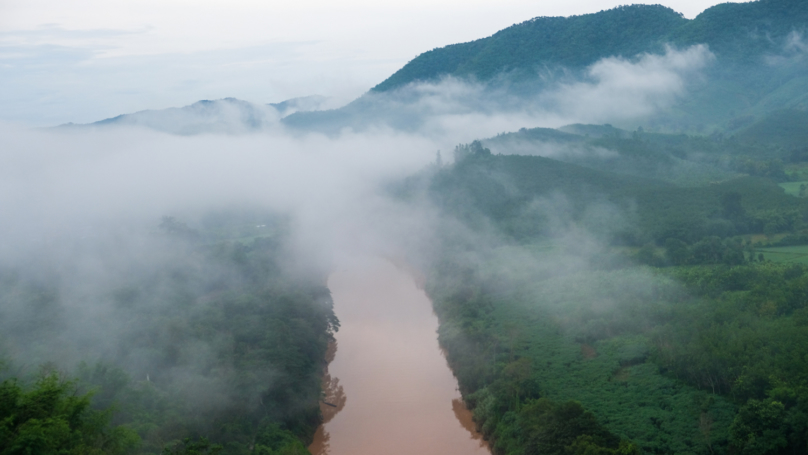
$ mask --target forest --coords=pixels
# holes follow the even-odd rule
[[[746,3],[725,3],[708,8],[691,21],[672,9],[661,5],[626,5],[594,13],[565,17],[537,17],[502,30],[489,37],[435,49],[421,54],[372,90],[379,92],[390,91],[414,81],[430,81],[443,75],[470,76],[482,81],[489,81],[510,70],[523,79],[537,66],[579,68],[590,65],[603,58],[614,56],[634,57],[638,54],[660,52],[665,44],[682,47],[695,44],[707,44],[730,68],[738,65],[747,69],[759,67],[758,57],[767,52],[778,53],[778,42],[808,20],[808,11],[800,0],[763,0]]]
[[[66,125],[52,136],[18,135],[0,183],[8,206],[0,242],[0,455],[305,455],[323,418],[324,380],[340,323],[327,285],[333,257],[372,254],[405,264],[431,301],[440,325],[436,336],[476,428],[495,455],[795,455],[808,453],[808,82],[807,1],[761,0],[715,5],[691,20],[665,6],[631,5],[579,16],[533,18],[485,38],[425,51],[361,97],[336,110],[302,110],[263,123],[263,107],[231,98],[147,113],[141,129],[126,129],[126,115],[84,126]],[[557,112],[565,86],[610,91],[593,69],[600,62],[665,79],[674,89],[633,93],[648,112],[615,120],[586,120],[589,112]],[[222,106],[243,113],[248,129],[232,131],[215,115]],[[136,218],[171,202],[178,209],[146,221]],[[427,157],[451,141],[453,156]],[[687,48],[700,50],[704,62],[688,62]],[[657,73],[644,66],[682,66]],[[74,147],[62,154],[61,141]]]
[[[402,199],[427,198],[468,229],[460,232],[448,224],[429,270],[427,288],[441,322],[439,338],[480,431],[490,440],[494,454],[726,453],[731,454],[798,454],[808,446],[808,360],[804,346],[808,339],[808,264],[795,252],[807,244],[808,201],[799,194],[787,194],[781,185],[800,176],[786,173],[784,163],[802,160],[794,141],[752,141],[760,128],[755,125],[734,137],[724,139],[623,131],[609,126],[575,125],[557,130],[523,130],[456,147],[453,165],[436,165],[394,189]],[[738,166],[737,162],[779,162],[781,172],[756,174]],[[676,169],[702,168],[705,174],[689,175]],[[782,128],[783,135],[803,130]],[[557,159],[540,156],[550,150]]]
[[[572,124],[558,129],[524,129],[456,146],[451,163],[437,162],[384,188],[391,201],[437,214],[432,241],[415,245],[406,259],[421,269],[440,324],[438,338],[476,425],[495,454],[799,454],[808,446],[808,329],[808,198],[804,192],[803,112],[784,110],[750,123],[734,134],[706,136],[629,131],[609,125]],[[0,445],[2,453],[195,454],[304,454],[322,418],[320,406],[328,346],[339,327],[326,283],[329,270],[309,262],[291,247],[295,226],[286,214],[229,210],[203,215],[192,225],[169,215],[138,231],[80,238],[65,237],[0,268],[0,375]],[[777,123],[776,136],[767,126]]]
[[[195,230],[173,217],[165,217],[142,237],[64,246],[73,265],[35,263],[0,270],[0,328],[3,358],[0,394],[0,453],[6,454],[215,454],[303,454],[320,422],[321,383],[327,346],[339,326],[323,276],[293,271],[287,245],[288,234],[283,217],[261,214],[215,213],[207,217],[205,230]],[[97,261],[105,265],[103,272],[78,265]]]

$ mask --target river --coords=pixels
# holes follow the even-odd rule
[[[491,454],[473,426],[470,413],[461,402],[455,378],[449,368],[437,341],[438,322],[428,298],[418,286],[410,273],[382,259],[364,259],[342,268],[329,277],[328,284],[333,296],[335,311],[341,323],[333,359],[328,367],[326,404],[321,404],[326,422],[320,427],[309,450],[315,455],[431,455]]]

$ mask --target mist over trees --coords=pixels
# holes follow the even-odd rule
[[[204,436],[225,448],[227,453],[255,453],[263,445],[269,450],[283,450],[286,445],[306,450],[300,441],[309,439],[318,424],[321,377],[326,349],[339,325],[323,277],[290,271],[291,259],[281,218],[262,216],[272,224],[256,228],[254,224],[232,226],[232,219],[217,215],[207,220],[208,229],[198,231],[173,217],[166,217],[144,239],[120,238],[104,245],[96,238],[88,245],[52,245],[73,250],[65,263],[40,263],[2,269],[2,338],[4,350],[11,357],[2,374],[37,378],[39,365],[51,371],[25,387],[12,378],[2,383],[11,440],[3,444],[11,453],[34,442],[24,442],[39,424],[48,430],[40,436],[47,450],[96,450],[100,453],[125,453],[127,447],[136,447],[140,453],[161,453],[163,447],[193,436]],[[105,263],[104,270],[93,269],[91,262]],[[70,371],[71,381],[60,377],[59,372]],[[129,249],[139,239],[136,255]],[[231,240],[215,240],[222,236],[236,236]]]
[[[327,284],[329,273],[355,256],[390,257],[420,271],[440,322],[438,338],[476,426],[495,454],[799,454],[808,446],[808,130],[805,43],[808,3],[796,0],[718,4],[691,21],[665,6],[632,5],[570,18],[535,18],[482,39],[425,52],[348,106],[328,111],[319,97],[264,106],[230,98],[39,131],[0,127],[0,454],[304,454],[322,420],[323,379],[329,348],[340,325]]]

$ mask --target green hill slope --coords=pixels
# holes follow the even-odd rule
[[[787,195],[776,183],[763,178],[745,177],[697,187],[682,187],[658,180],[594,169],[539,156],[494,155],[474,143],[460,149],[469,153],[459,157],[456,164],[437,173],[430,183],[429,191],[437,206],[472,226],[497,226],[502,234],[523,241],[552,235],[560,222],[547,213],[559,212],[561,217],[582,224],[593,232],[610,231],[614,241],[640,246],[649,241],[662,245],[669,237],[694,242],[708,236],[722,237],[763,232],[768,224],[770,230],[785,232],[800,227],[808,206],[808,200]],[[614,220],[592,215],[599,207],[607,207]],[[627,156],[626,160],[639,158]]]
[[[807,110],[808,104],[808,45],[802,36],[808,28],[808,2],[800,0],[760,0],[746,3],[725,3],[708,9],[694,19],[688,20],[670,8],[658,5],[631,5],[579,16],[563,17],[538,17],[504,29],[489,37],[439,48],[421,54],[361,97],[344,107],[330,111],[295,113],[281,120],[286,126],[335,133],[347,127],[360,129],[372,124],[384,123],[397,129],[413,130],[440,112],[423,111],[424,106],[445,105],[445,101],[418,106],[417,100],[429,95],[411,84],[418,82],[435,82],[447,77],[482,83],[475,95],[450,102],[460,104],[462,112],[530,109],[547,101],[542,96],[572,83],[598,79],[585,71],[595,63],[609,57],[622,57],[630,61],[644,54],[661,55],[669,47],[680,50],[703,43],[715,57],[698,74],[686,76],[681,96],[674,103],[640,119],[628,120],[617,117],[604,121],[629,122],[618,126],[632,130],[642,125],[648,131],[706,135],[719,132],[732,134],[777,110],[788,109]],[[552,101],[545,108],[554,109]]]
[[[788,149],[808,147],[808,112],[790,109],[777,111],[744,129],[734,136],[740,142],[745,142],[780,145]]]
[[[778,54],[788,47],[787,39],[792,32],[800,32],[808,22],[808,3],[798,0],[763,0],[749,3],[725,3],[708,9],[693,20],[687,20],[671,9],[658,5],[631,5],[591,14],[567,17],[539,17],[514,25],[486,38],[436,49],[421,54],[372,90],[378,92],[388,91],[412,82],[436,80],[442,76],[471,77],[485,82],[504,72],[513,72],[523,77],[549,67],[582,68],[606,57],[615,56],[631,57],[644,52],[660,52],[667,43],[679,47],[705,43],[723,62],[758,64],[763,55]]]
[[[668,8],[660,6],[632,5],[592,14],[568,17],[539,17],[505,29],[489,37],[466,43],[451,45],[422,54],[372,90],[380,92],[390,90],[414,81],[424,81],[433,80],[443,75],[470,76],[487,81],[502,71],[524,71],[531,74],[537,66],[558,65],[577,67],[589,65],[606,56],[613,55],[633,56],[639,53],[662,50],[663,38],[687,22],[679,14]]]

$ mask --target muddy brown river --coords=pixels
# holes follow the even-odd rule
[[[469,412],[460,399],[456,381],[437,343],[438,322],[427,296],[417,285],[411,274],[383,259],[367,259],[354,262],[331,275],[328,284],[333,296],[335,311],[341,322],[336,348],[328,368],[325,403],[321,405],[326,422],[319,428],[310,449],[313,455],[413,455],[442,455],[491,454],[479,434],[474,431]]]

